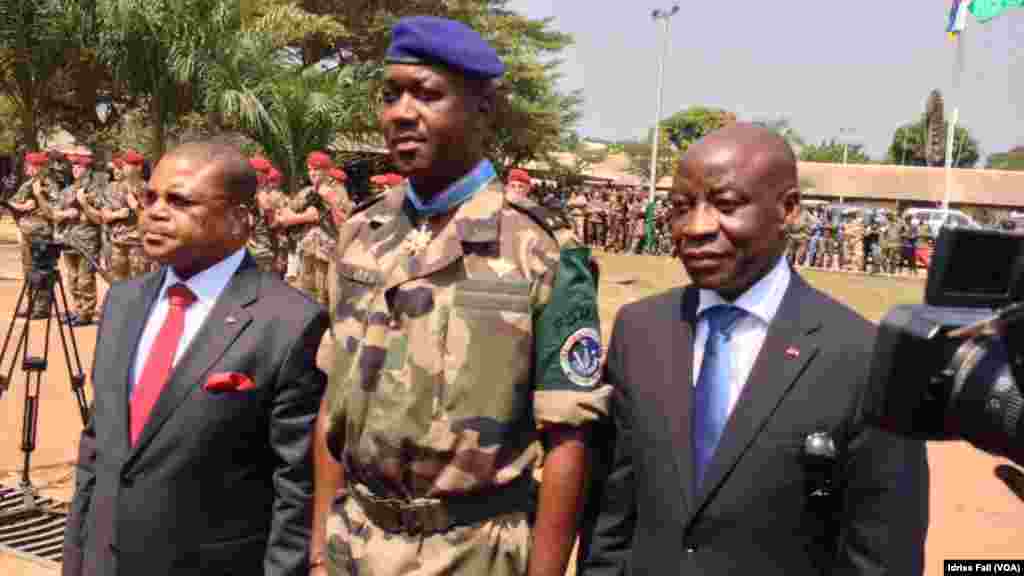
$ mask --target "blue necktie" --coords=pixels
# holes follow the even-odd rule
[[[729,346],[731,332],[736,322],[745,314],[742,309],[729,305],[715,305],[702,312],[708,323],[708,334],[699,376],[696,384],[692,434],[694,443],[695,491],[700,488],[708,465],[718,444],[729,416],[731,358]]]

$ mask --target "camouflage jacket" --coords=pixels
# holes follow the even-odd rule
[[[61,210],[76,209],[79,213],[77,218],[60,223],[57,227],[57,236],[70,242],[94,249],[98,251],[102,226],[90,221],[80,206],[77,197],[78,189],[85,189],[86,200],[90,201],[90,206],[98,210],[102,207],[101,188],[97,178],[90,174],[84,177],[82,181],[73,183],[62,191],[57,207]]]
[[[606,416],[610,387],[600,382],[602,358],[594,276],[588,248],[578,247],[567,221],[534,204],[513,205],[504,200],[501,183],[493,181],[458,208],[450,221],[431,239],[428,232],[414,226],[415,218],[402,186],[352,216],[340,230],[336,259],[331,262],[330,305],[334,354],[328,365],[328,444],[335,457],[346,465],[348,478],[386,497],[411,498],[471,492],[481,488],[504,485],[534,468],[541,456],[540,432],[551,424],[581,425]]]
[[[294,213],[299,214],[305,212],[308,208],[317,206],[316,191],[313,186],[308,186],[303,188],[288,200],[288,206]],[[312,224],[302,224],[293,226],[287,228],[287,234],[292,242],[301,246],[316,225]]]
[[[111,241],[115,244],[141,244],[141,237],[138,227],[138,213],[132,209],[130,214],[127,218],[119,220],[110,224]],[[110,184],[104,196],[106,209],[116,211],[126,208],[130,208],[124,196],[130,192],[129,184],[123,180]]]
[[[41,178],[33,178],[26,181],[22,184],[12,198],[12,202],[23,203],[30,200],[36,204],[33,210],[18,213],[18,226],[23,235],[41,236],[52,237],[53,227],[48,215],[50,207],[54,205],[59,195],[59,188],[55,181],[48,177]],[[43,197],[49,201],[49,205],[43,207],[37,200],[31,188],[36,185],[42,186]]]
[[[269,199],[270,206],[265,209],[257,204],[251,211],[251,227],[250,236],[246,247],[253,257],[258,259],[271,258],[276,254],[277,246],[277,239],[275,233],[270,227],[271,212],[276,208],[273,204],[273,199]],[[261,190],[260,194],[270,194]]]

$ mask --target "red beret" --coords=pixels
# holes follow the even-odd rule
[[[314,169],[328,169],[332,167],[333,163],[330,157],[326,153],[319,151],[314,151],[309,154],[307,158],[307,167]]]
[[[142,155],[137,152],[133,150],[127,150],[120,158],[125,164],[132,165],[140,166],[144,164],[145,159]]]
[[[124,163],[123,159],[119,156],[114,156],[110,162],[115,168],[119,168],[123,167]]]
[[[526,184],[531,184],[532,182],[528,173],[524,170],[518,168],[510,170],[508,177],[508,181],[511,182],[515,181],[522,182]]]
[[[93,157],[79,154],[69,155],[69,160],[71,164],[81,166],[90,166],[93,162]]]
[[[382,186],[386,185],[387,178],[383,175],[375,175],[370,178],[370,182],[373,184]]]
[[[269,160],[261,156],[255,156],[249,160],[249,164],[256,172],[261,173],[267,173],[273,167]]]
[[[48,164],[49,159],[48,155],[44,152],[33,152],[25,154],[25,161],[29,164],[35,166],[43,166]]]
[[[394,173],[389,173],[384,175],[386,179],[386,185],[393,186],[401,185],[404,179],[401,175]]]
[[[329,175],[340,182],[346,182],[348,178],[346,173],[342,169],[338,168],[334,168],[329,171]]]
[[[280,183],[283,177],[282,173],[272,166],[266,175],[268,183]]]

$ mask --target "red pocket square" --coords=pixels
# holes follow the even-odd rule
[[[225,372],[211,375],[204,385],[204,389],[208,392],[214,393],[221,392],[239,392],[251,390],[255,388],[255,384],[249,377],[244,374],[233,372]]]

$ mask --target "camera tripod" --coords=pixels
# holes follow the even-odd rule
[[[88,420],[88,406],[85,394],[85,377],[73,328],[69,325],[65,334],[65,324],[59,320],[65,318],[68,309],[67,300],[59,269],[52,267],[37,269],[34,264],[29,276],[24,280],[17,301],[16,310],[20,310],[27,297],[26,309],[29,313],[20,328],[20,333],[15,337],[15,328],[17,317],[13,314],[0,351],[0,397],[7,391],[14,371],[19,361],[25,377],[25,390],[22,427],[21,450],[24,454],[20,485],[23,496],[23,506],[17,510],[0,514],[0,516],[19,514],[36,510],[39,505],[39,497],[30,480],[30,461],[36,443],[40,396],[43,375],[48,368],[51,326],[55,315],[65,362],[70,376],[71,388],[77,402],[83,424]],[[45,327],[41,355],[33,349],[29,337],[33,321],[32,312],[40,298],[46,301]],[[16,338],[16,343],[10,362],[5,366],[5,361],[12,337]]]

